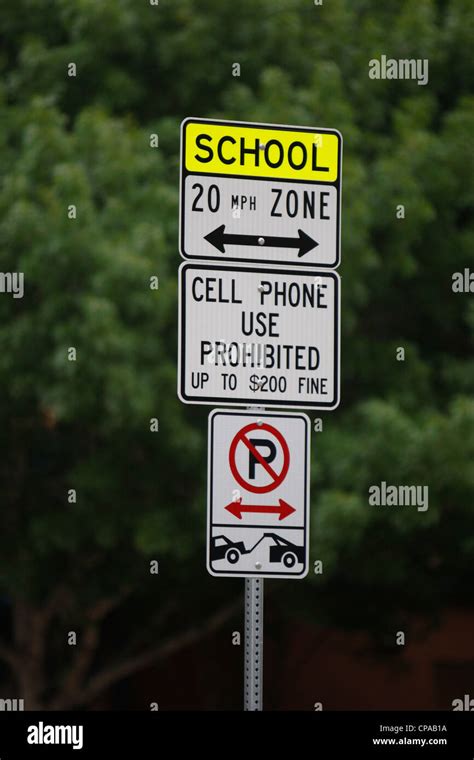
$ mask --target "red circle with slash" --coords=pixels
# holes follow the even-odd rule
[[[259,424],[255,423],[251,423],[240,430],[234,437],[231,443],[229,451],[229,462],[232,473],[236,481],[246,490],[256,493],[266,493],[271,491],[278,487],[284,480],[288,472],[290,461],[290,455],[288,446],[285,439],[279,430],[270,425],[265,423]],[[254,457],[265,469],[272,479],[270,484],[263,486],[256,486],[246,481],[240,474],[237,467],[235,459],[237,446],[241,442],[247,447]],[[283,455],[283,466],[279,474],[270,465],[259,453],[247,437],[247,434],[254,430],[260,431],[264,430],[272,434],[278,441],[282,449]]]

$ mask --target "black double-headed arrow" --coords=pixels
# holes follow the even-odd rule
[[[225,254],[225,246],[230,244],[263,247],[298,248],[298,258],[303,256],[319,244],[299,228],[297,238],[236,234],[225,233],[225,225],[221,225],[205,237],[208,242],[221,252]]]

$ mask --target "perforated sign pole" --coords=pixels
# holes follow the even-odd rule
[[[245,641],[244,664],[244,711],[261,711],[263,702],[263,643],[264,621],[264,579],[254,578],[245,578]],[[265,411],[263,407],[257,407],[249,406],[249,410],[259,412]]]
[[[244,711],[262,711],[263,678],[263,650],[264,596],[264,579],[252,578],[245,578],[245,646],[244,679]]]

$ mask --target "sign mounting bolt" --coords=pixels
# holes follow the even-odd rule
[[[262,565],[261,562],[257,561],[255,564],[256,569],[261,569]]]
[[[265,238],[261,237],[259,237],[258,240],[258,244],[260,245],[264,245],[265,243]]]

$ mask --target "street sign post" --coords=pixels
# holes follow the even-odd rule
[[[188,118],[181,125],[180,253],[184,258],[277,264],[286,264],[299,267],[337,267],[340,259],[340,227],[342,152],[342,137],[338,130]]]
[[[178,393],[182,401],[189,403],[244,405],[333,409],[339,404],[339,329],[340,281],[337,273],[325,271],[299,271],[276,268],[186,263],[180,266],[180,302],[178,367]]]
[[[334,270],[340,263],[342,137],[338,130],[194,118],[184,119],[181,127],[179,254],[186,260],[179,269],[178,395],[184,403],[246,405],[249,411],[215,410],[209,416],[207,566],[210,575],[228,577],[245,576],[245,631],[244,700],[245,710],[262,710],[264,578],[304,578],[309,567],[309,418],[303,413],[276,413],[263,407],[291,407],[333,410],[339,403],[340,369],[340,278]]]
[[[215,576],[244,577],[302,578],[308,573],[309,529],[309,420],[305,414],[278,414],[264,411],[242,412],[231,410],[215,410],[209,416],[208,485],[208,519],[207,564],[210,574]]]
[[[263,651],[264,603],[264,579],[245,577],[245,613],[244,617],[245,625],[244,680],[244,710],[249,711],[261,711],[263,700]]]

